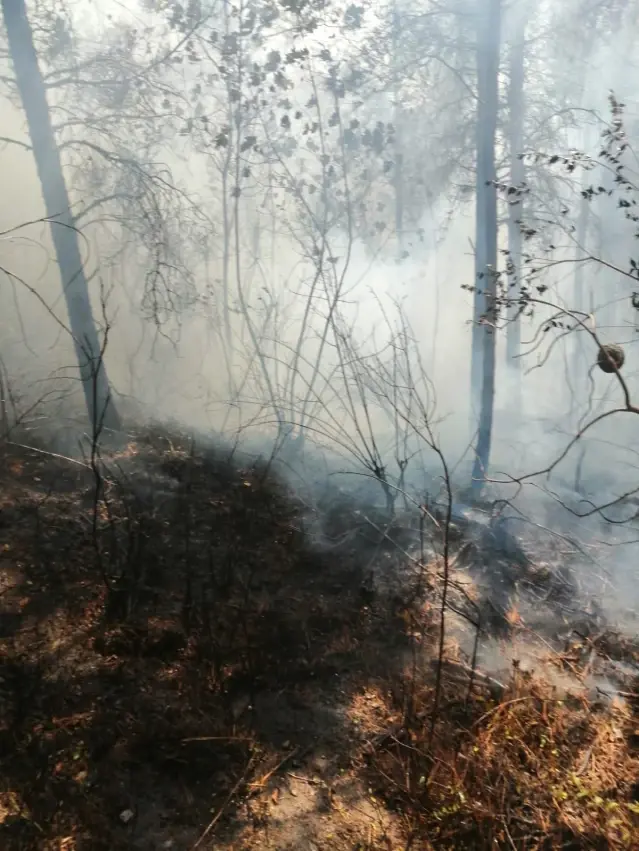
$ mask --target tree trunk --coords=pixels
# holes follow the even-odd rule
[[[588,229],[590,217],[590,201],[582,197],[580,202],[580,206],[576,229],[575,265],[574,267],[572,307],[577,312],[587,312],[586,297],[584,285],[584,275],[585,269],[584,260],[587,256],[587,247]],[[570,420],[587,393],[587,374],[589,365],[586,352],[585,335],[581,328],[577,328],[574,333],[572,356],[571,382],[572,386]],[[584,189],[589,185],[587,178],[584,182]]]
[[[109,384],[102,356],[102,350],[92,312],[87,281],[59,154],[52,126],[45,86],[39,66],[24,0],[1,0],[10,56],[14,67],[16,81],[25,113],[46,210],[56,254],[88,412],[94,435],[102,428],[119,429],[120,423],[117,411],[111,397]]]
[[[398,54],[399,48],[398,44],[400,36],[401,24],[400,14],[396,0],[392,10],[392,55],[391,59],[393,71],[393,102],[395,141],[395,159],[394,180],[395,202],[395,227],[399,258],[403,260],[404,244],[404,186],[403,163],[404,152],[402,120],[402,107],[400,89],[400,66]]]
[[[511,275],[508,283],[509,297],[513,302],[509,312],[509,323],[507,327],[507,360],[510,410],[520,419],[522,414],[521,369],[520,352],[521,334],[519,297],[521,293],[522,265],[522,237],[521,224],[524,213],[524,200],[523,191],[512,195],[508,211],[508,240],[509,260]],[[512,187],[521,188],[525,181],[525,166],[522,156],[524,148],[524,126],[525,38],[526,20],[522,13],[514,32],[510,48],[509,71],[508,108],[509,112],[510,182]]]
[[[495,387],[495,376],[497,252],[497,202],[495,162],[495,143],[499,102],[498,93],[501,11],[501,0],[477,0],[477,59],[478,81],[476,202],[475,287],[479,290],[475,293],[471,374],[471,401],[474,422],[478,412],[479,417],[472,486],[474,492],[481,491],[488,466],[491,446]]]

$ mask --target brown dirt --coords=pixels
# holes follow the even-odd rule
[[[228,848],[287,847],[352,847],[360,840],[371,845],[384,822],[352,774],[352,758],[366,737],[366,724],[355,723],[347,709],[352,699],[367,692],[378,677],[399,663],[405,642],[392,608],[368,606],[359,564],[346,558],[338,565],[309,551],[298,528],[302,520],[280,488],[262,483],[259,470],[237,470],[216,454],[192,454],[188,445],[149,433],[106,459],[104,498],[94,505],[95,479],[90,470],[44,453],[14,450],[4,456],[0,499],[0,831],[3,849],[178,849],[217,847],[222,837]]]
[[[427,601],[419,601],[412,588],[370,592],[361,551],[319,554],[310,549],[304,535],[305,512],[262,469],[238,469],[225,457],[156,431],[143,433],[102,460],[103,485],[97,501],[95,471],[52,455],[8,446],[0,463],[0,848],[51,851],[301,849],[332,851],[449,848],[639,848],[637,813],[639,719],[631,703],[610,713],[581,701],[561,703],[545,684],[516,674],[498,698],[479,684],[468,700],[465,685],[446,677],[438,725],[431,742],[432,678],[427,672],[436,623]]]

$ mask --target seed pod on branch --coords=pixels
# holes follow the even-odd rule
[[[623,367],[625,360],[625,354],[623,348],[615,343],[601,346],[598,353],[597,364],[604,373],[611,374],[619,370]]]

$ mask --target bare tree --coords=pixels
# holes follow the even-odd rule
[[[2,0],[2,12],[8,40],[9,50],[26,118],[33,151],[55,248],[89,417],[94,430],[99,423],[110,429],[119,429],[120,420],[112,398],[98,334],[92,311],[88,284],[80,249],[78,234],[75,228],[66,184],[50,116],[45,87],[40,69],[24,0]]]
[[[497,260],[497,203],[495,147],[499,101],[498,74],[499,70],[501,12],[501,0],[477,3],[477,63],[478,85],[476,197],[475,292],[471,374],[471,399],[473,418],[478,415],[479,419],[473,471],[473,490],[482,489],[488,466],[491,446],[495,387],[496,314]]]
[[[509,60],[508,108],[509,116],[510,182],[514,197],[509,201],[508,236],[509,270],[511,277],[509,288],[513,301],[507,333],[507,363],[509,374],[513,378],[511,391],[512,411],[520,411],[522,398],[520,369],[521,313],[519,299],[522,271],[522,251],[523,243],[522,226],[525,176],[524,147],[524,104],[526,11],[515,8],[514,13],[517,17],[511,38]]]

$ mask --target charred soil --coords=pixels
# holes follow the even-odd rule
[[[266,468],[239,465],[222,450],[212,451],[160,430],[145,430],[92,465],[13,445],[3,447],[0,478],[0,848],[30,851],[118,851],[126,849],[321,849],[540,848],[639,848],[639,701],[633,693],[613,707],[558,693],[546,681],[514,669],[506,683],[445,673],[435,714],[433,665],[438,641],[438,567],[428,564],[416,585],[370,583],[371,545],[318,550],[307,537],[308,510]],[[602,639],[570,664],[585,667],[593,652],[617,652]],[[624,662],[637,662],[633,643],[624,642]],[[340,511],[336,537],[349,525]],[[376,542],[375,555],[384,558],[384,542]]]

